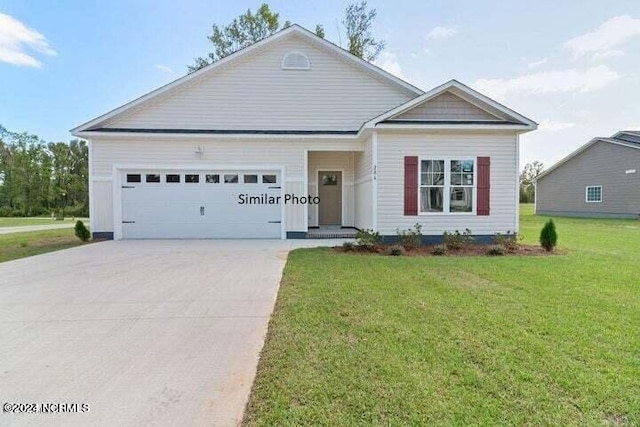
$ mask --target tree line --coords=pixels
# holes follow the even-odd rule
[[[37,136],[26,132],[18,133],[9,131],[0,125],[0,216],[30,216],[47,215],[88,216],[88,146],[85,140],[74,139],[69,142],[45,142]]]
[[[249,9],[226,25],[212,24],[212,34],[207,37],[212,46],[213,50],[204,57],[197,57],[194,64],[188,66],[188,72],[194,72],[237,51],[247,47],[291,25],[290,21],[281,22],[279,13],[271,10],[268,4],[264,3],[254,13]],[[369,10],[366,0],[361,2],[349,4],[345,9],[341,27],[347,42],[347,50],[352,54],[370,62],[375,60],[387,44],[384,40],[378,40],[374,38],[371,32],[377,13],[376,9]],[[315,28],[315,35],[325,39],[325,28],[318,23]]]

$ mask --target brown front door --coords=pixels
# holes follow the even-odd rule
[[[319,225],[342,225],[342,177],[340,171],[320,171],[318,174],[318,195],[320,199],[318,210],[318,221]]]

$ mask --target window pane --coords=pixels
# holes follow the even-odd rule
[[[258,181],[258,175],[244,175],[244,182],[245,184],[250,183],[257,183]]]
[[[166,177],[166,182],[169,183],[180,183],[180,175],[178,174],[167,174]]]
[[[238,183],[238,175],[236,174],[228,174],[224,175],[224,183]]]
[[[474,181],[472,172],[471,174],[464,174],[463,177],[463,185],[473,185]]]
[[[474,169],[474,161],[472,160],[466,160],[462,161],[462,172],[468,173],[473,173]]]
[[[462,170],[462,168],[461,161],[452,160],[451,163],[451,172],[461,172]]]
[[[473,192],[473,188],[467,187],[452,187],[450,193],[450,212],[472,212]]]
[[[185,182],[188,183],[199,183],[199,175],[197,174],[186,174],[185,177]]]
[[[146,182],[149,183],[159,183],[160,181],[160,174],[147,174],[146,177]]]
[[[327,186],[336,186],[338,182],[338,178],[336,174],[323,174],[322,177],[322,185]]]
[[[462,177],[461,175],[456,173],[451,175],[451,185],[462,185]]]
[[[263,175],[262,178],[262,183],[274,184],[277,183],[276,175]]]
[[[443,188],[433,187],[420,187],[421,197],[421,201],[420,212],[443,212]]]
[[[216,184],[220,182],[220,176],[217,174],[206,174],[206,183],[216,183]]]
[[[139,174],[127,174],[126,177],[127,183],[140,183],[141,181],[141,175]]]

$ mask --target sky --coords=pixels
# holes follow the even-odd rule
[[[540,123],[538,130],[521,136],[521,165],[538,159],[549,166],[594,137],[609,136],[621,129],[640,129],[640,0],[542,0],[534,1],[451,0],[369,1],[369,6],[378,11],[373,34],[387,43],[376,64],[426,91],[454,78]],[[225,24],[249,8],[255,10],[261,2],[196,0],[59,0],[52,2],[37,0],[0,0],[0,124],[12,131],[29,131],[48,141],[69,141],[70,129],[185,74],[187,65],[209,51],[208,37],[213,23]],[[282,18],[311,29],[319,22],[325,27],[327,39],[344,46],[344,37],[338,29],[348,1],[326,0],[321,2],[273,1],[268,3]]]

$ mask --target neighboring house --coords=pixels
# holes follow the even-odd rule
[[[305,238],[310,229],[327,226],[377,230],[384,236],[395,236],[397,228],[406,229],[420,222],[426,236],[441,236],[443,231],[469,228],[479,236],[518,230],[518,178],[519,134],[536,129],[536,123],[454,80],[425,92],[300,27],[295,24],[251,46],[173,82],[72,130],[73,135],[89,139],[90,157],[91,230],[97,238]]]
[[[596,217],[640,218],[640,131],[621,131],[609,138],[595,138],[541,174],[536,180],[536,213],[552,215]]]

